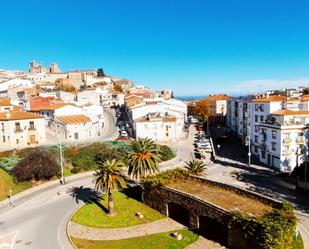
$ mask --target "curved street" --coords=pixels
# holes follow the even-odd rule
[[[66,185],[55,184],[19,198],[12,198],[12,206],[8,204],[2,206],[0,201],[0,248],[2,249],[1,244],[5,243],[14,245],[14,247],[7,246],[3,248],[18,249],[24,249],[28,248],[39,249],[72,248],[66,236],[66,225],[70,216],[80,206],[84,204],[82,194],[87,187],[92,188],[92,172],[71,176]],[[292,191],[287,195],[283,196],[281,192],[284,190],[281,182],[275,182],[271,170],[254,165],[248,168],[242,163],[229,159],[218,157],[216,163],[209,166],[205,177],[214,180],[234,185],[252,190],[270,196],[278,198],[287,199],[296,205],[298,200]],[[192,158],[194,149],[193,145],[195,130],[193,126],[190,126],[189,135],[186,140],[169,144],[173,148],[177,151],[177,156],[173,159],[169,161],[161,163],[160,168],[164,170],[184,165],[184,162]],[[308,246],[309,217],[305,208],[301,210],[297,204],[298,210],[297,215],[301,224],[299,228],[304,240],[306,247]],[[256,176],[256,182],[248,182],[244,175],[250,173]],[[115,130],[106,132],[106,137],[110,137],[118,131],[115,127]],[[236,177],[234,176],[242,173],[243,177]],[[263,188],[263,192],[253,186]],[[271,189],[269,184],[272,184],[273,188]],[[277,189],[273,189],[276,184]]]

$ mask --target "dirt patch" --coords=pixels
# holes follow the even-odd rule
[[[262,216],[267,213],[271,212],[274,209],[270,206],[258,201],[224,189],[206,184],[188,180],[182,180],[169,185],[169,187],[188,193],[210,202],[229,211],[238,211],[245,214],[249,215],[253,215],[258,217]]]

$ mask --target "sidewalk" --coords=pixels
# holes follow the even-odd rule
[[[135,226],[128,227],[122,228],[100,228],[90,227],[74,223],[71,220],[68,224],[67,232],[68,230],[68,235],[74,237],[89,240],[119,240],[146,236],[159,233],[166,232],[183,229],[185,228],[183,225],[171,219],[167,218],[163,218],[163,219]]]
[[[14,207],[16,207],[23,203],[25,201],[45,191],[55,189],[61,186],[58,179],[53,181],[50,181],[23,191],[11,197],[11,201],[14,205]],[[81,173],[67,177],[66,178],[66,184],[83,179],[87,178],[92,177],[93,173],[92,171],[88,172]],[[12,207],[10,204],[8,199],[6,199],[0,202],[0,214],[2,214],[7,211],[11,209]]]
[[[186,249],[225,249],[225,247],[216,242],[209,240],[208,240],[201,236],[199,236],[198,240],[192,244],[186,247]]]

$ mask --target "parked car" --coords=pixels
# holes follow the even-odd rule
[[[121,130],[121,136],[126,137],[128,137],[128,135],[127,131],[123,130]]]

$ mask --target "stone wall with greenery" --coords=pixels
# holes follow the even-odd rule
[[[287,203],[281,203],[277,205],[278,202],[272,199],[269,199],[268,203],[274,202],[272,206],[274,207],[272,212],[268,213],[261,217],[248,216],[237,212],[231,212],[226,214],[229,216],[227,224],[228,236],[228,248],[245,249],[296,249],[296,226],[297,222],[292,205]],[[142,183],[146,192],[144,196],[147,196],[149,203],[154,203],[158,201],[158,196],[160,196],[160,189],[162,189],[162,194],[166,193],[166,188],[160,188],[182,179],[195,178],[190,176],[186,170],[179,168],[175,169],[166,171],[156,175],[147,176],[141,183]],[[167,199],[163,198],[162,203],[154,205],[153,208],[158,208],[158,211],[162,211],[166,205]],[[240,194],[244,195],[247,190],[241,190]],[[253,193],[248,191],[248,197],[251,198]],[[148,192],[150,193],[155,192],[155,195],[147,194]],[[258,194],[256,200],[261,196]],[[268,198],[263,196],[263,201],[265,203],[264,198]],[[190,201],[194,202],[193,197]],[[194,204],[191,204],[197,206],[198,203]],[[149,200],[153,197],[153,201]]]
[[[255,217],[245,216],[239,213],[233,213],[232,216],[229,227],[228,240],[228,244],[235,248],[244,249],[248,248],[267,249],[292,249],[296,248],[296,227],[297,223],[292,206],[287,203],[283,203],[282,208],[276,209],[271,213],[267,214],[262,217]]]

